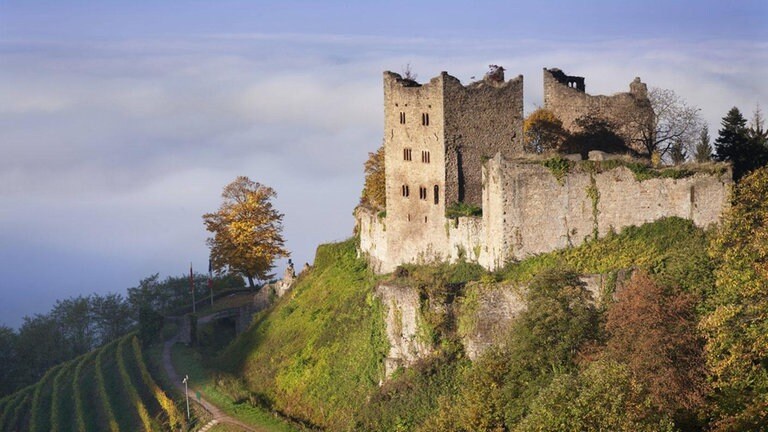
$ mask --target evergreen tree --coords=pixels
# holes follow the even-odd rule
[[[712,158],[712,148],[709,133],[706,124],[702,129],[700,135],[699,141],[695,147],[695,151],[694,158],[696,162],[701,163],[709,162]]]
[[[681,140],[675,140],[672,144],[669,150],[669,157],[673,165],[678,165],[684,163],[688,157],[688,153],[685,147],[685,143]]]
[[[722,128],[718,132],[719,136],[715,141],[715,146],[717,153],[716,158],[720,161],[728,161],[732,163],[734,179],[738,180],[749,172],[765,164],[768,160],[768,153],[764,145],[760,144],[759,140],[750,138],[749,130],[746,126],[747,122],[737,107],[733,107],[721,121]]]

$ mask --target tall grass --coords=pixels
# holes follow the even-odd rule
[[[383,321],[383,309],[374,292],[376,277],[369,271],[365,262],[357,258],[354,239],[340,243],[320,246],[317,251],[314,268],[302,277],[290,293],[280,299],[274,308],[257,317],[251,329],[237,338],[221,357],[221,365],[234,375],[243,377],[251,395],[239,395],[294,418],[331,430],[346,430],[354,421],[355,412],[383,377],[383,361],[388,350]]]

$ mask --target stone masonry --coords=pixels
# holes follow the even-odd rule
[[[544,94],[544,108],[555,114],[563,123],[563,127],[570,132],[576,132],[580,130],[577,121],[589,115],[595,118],[618,126],[616,133],[624,142],[630,148],[638,153],[647,153],[646,149],[638,145],[636,139],[641,132],[637,129],[637,125],[644,123],[646,119],[653,116],[653,110],[647,95],[647,86],[639,78],[635,78],[629,86],[630,92],[618,93],[611,96],[599,95],[591,95],[585,92],[585,78],[567,75],[557,68],[549,69],[543,68]]]
[[[505,82],[502,74],[464,86],[455,78],[445,72],[422,85],[391,72],[385,72],[384,76],[386,196],[387,202],[386,230],[390,233],[398,233],[398,237],[385,236],[384,244],[377,242],[376,247],[389,250],[388,255],[400,257],[407,262],[419,260],[422,255],[439,253],[449,247],[444,234],[446,229],[445,217],[446,207],[458,201],[480,206],[482,198],[482,161],[499,153],[511,157],[522,153],[523,92],[522,76]]]
[[[522,143],[523,105],[523,76],[507,81],[500,74],[465,86],[444,71],[424,85],[391,72],[384,72],[384,135],[387,203],[386,214],[376,214],[360,206],[356,211],[361,250],[377,272],[390,272],[402,263],[424,263],[465,259],[495,270],[509,261],[582,243],[586,238],[671,216],[691,219],[698,227],[716,223],[727,204],[731,183],[730,168],[726,166],[678,179],[656,178],[639,181],[630,170],[615,163],[608,169],[589,172],[577,167],[587,162],[573,161],[575,169],[563,178],[557,178],[551,170],[525,153]],[[620,112],[647,116],[649,107],[645,85],[637,78],[630,86],[631,92],[608,96],[586,95],[584,78],[568,76],[556,69],[544,69],[545,106],[561,118],[566,128],[573,128],[575,120],[586,113],[610,118]],[[482,207],[482,217],[446,218],[446,208],[457,201]],[[608,163],[595,160],[591,164]]]

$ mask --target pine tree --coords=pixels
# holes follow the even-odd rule
[[[712,147],[710,142],[710,138],[707,125],[702,128],[700,135],[699,141],[695,148],[695,153],[694,157],[696,162],[701,163],[709,162],[712,158]]]
[[[685,162],[688,157],[688,153],[685,147],[685,143],[681,140],[675,140],[672,144],[669,149],[669,157],[673,165],[679,165]]]
[[[733,165],[733,175],[736,181],[749,172],[765,164],[768,160],[768,153],[765,146],[760,144],[759,140],[751,139],[749,130],[746,126],[747,122],[737,107],[733,107],[721,121],[722,128],[718,132],[718,137],[715,141],[716,159],[720,161],[730,161]]]

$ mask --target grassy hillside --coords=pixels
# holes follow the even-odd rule
[[[456,323],[448,320],[460,320],[463,300],[479,283],[487,286],[510,281],[524,284],[553,269],[571,269],[579,273],[603,273],[615,277],[620,271],[633,268],[645,269],[656,278],[701,297],[713,289],[713,266],[707,254],[708,234],[684,219],[670,218],[624,231],[574,248],[533,257],[493,273],[485,272],[472,265],[409,266],[397,275],[374,276],[356,255],[354,240],[319,247],[314,268],[302,276],[291,293],[271,308],[257,316],[251,329],[237,338],[215,362],[222,370],[221,391],[230,393],[232,398],[264,406],[307,424],[330,430],[440,430],[447,426],[437,420],[451,417],[452,406],[478,397],[483,393],[465,394],[471,380],[483,382],[477,375],[488,377],[486,368],[499,366],[493,361],[468,362],[456,334]],[[422,325],[435,327],[427,330],[432,336],[436,354],[413,367],[398,373],[381,387],[383,361],[389,346],[384,335],[383,308],[373,293],[376,283],[390,279],[420,291],[422,302]],[[232,384],[228,376],[244,383],[245,389]],[[476,409],[481,410],[483,400],[476,399]],[[457,316],[446,317],[451,309]]]
[[[186,429],[186,422],[175,404],[157,385],[147,370],[138,340],[133,333],[101,348],[53,368],[37,383],[0,400],[0,430],[61,431],[108,431],[175,430]]]
[[[243,378],[248,389],[257,400],[295,419],[334,430],[343,429],[352,422],[361,403],[376,389],[383,374],[383,360],[388,347],[385,336],[382,309],[373,292],[376,280],[362,260],[357,259],[354,240],[318,247],[314,268],[301,277],[294,289],[271,309],[256,318],[254,326],[235,341],[222,357],[223,366],[228,372]]]

